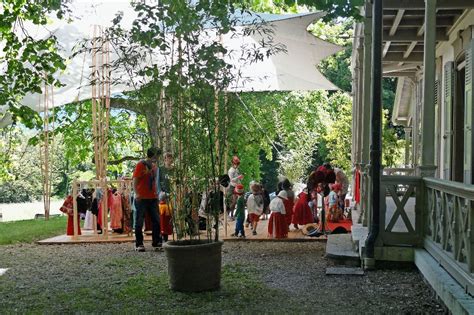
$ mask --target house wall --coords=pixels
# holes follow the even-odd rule
[[[437,138],[436,142],[437,146],[437,151],[439,155],[436,159],[438,163],[438,170],[436,174],[439,178],[447,179],[443,171],[443,166],[447,158],[446,153],[444,149],[447,144],[447,138],[443,137],[444,133],[446,120],[445,118],[446,108],[445,79],[444,66],[449,62],[454,62],[459,55],[467,48],[471,38],[474,38],[474,31],[470,31],[474,26],[474,10],[469,10],[461,16],[457,22],[449,32],[449,40],[440,43],[436,50],[437,65],[436,78],[438,82],[439,96],[436,122]],[[422,100],[422,71],[417,73],[415,85],[416,85],[416,90],[414,102],[412,103],[413,133],[414,137],[418,135],[418,139],[414,139],[413,156],[417,159],[420,155],[420,146],[416,145],[419,141],[420,129],[415,126],[420,124],[421,115],[419,106]],[[418,165],[418,161],[414,161],[414,166]]]

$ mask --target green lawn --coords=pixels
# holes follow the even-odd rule
[[[43,219],[28,220],[8,222],[4,222],[0,223],[0,245],[19,243],[28,243],[65,233],[66,230],[67,216],[61,216],[59,217],[53,217],[46,221]]]

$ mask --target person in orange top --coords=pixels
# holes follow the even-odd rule
[[[161,233],[164,241],[167,242],[168,240],[168,236],[173,234],[172,221],[171,222],[172,216],[172,210],[170,202],[169,204],[167,193],[162,191],[159,195],[159,205],[160,221]]]
[[[158,213],[157,211],[158,205],[156,181],[157,169],[156,163],[157,157],[161,154],[161,150],[156,148],[150,148],[147,152],[147,158],[138,162],[133,174],[133,185],[135,193],[135,200],[136,214],[134,230],[135,228],[135,250],[141,252],[146,251],[143,242],[143,224],[145,212],[148,212],[152,219],[152,246],[156,249],[161,249],[162,244],[162,240],[160,232],[160,223]]]

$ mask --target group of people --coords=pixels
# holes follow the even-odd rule
[[[279,182],[275,197],[269,202],[260,184],[253,181],[249,185],[250,193],[245,201],[245,189],[241,182],[243,178],[238,169],[240,162],[238,158],[234,156],[233,164],[228,173],[231,180],[230,192],[234,194],[231,199],[230,214],[235,209],[235,217],[236,221],[235,232],[231,236],[240,237],[245,237],[244,222],[246,217],[249,222],[253,235],[257,234],[257,226],[260,219],[265,213],[267,206],[270,214],[268,225],[268,236],[274,238],[286,238],[292,224],[296,230],[301,225],[312,223],[337,222],[344,218],[345,200],[349,185],[348,179],[341,169],[334,168],[328,163],[316,168],[309,176],[305,189],[296,196],[293,190],[293,186],[289,180],[285,178]],[[321,213],[318,213],[318,198],[323,198],[322,202]],[[247,208],[247,217],[244,213]]]
[[[261,184],[255,181],[250,182],[248,195],[242,182],[244,175],[239,171],[240,159],[235,155],[232,160],[232,165],[227,174],[229,183],[226,196],[228,212],[236,220],[235,231],[232,236],[246,238],[244,224],[249,226],[253,235],[257,235],[257,227],[261,217],[266,218],[266,213],[270,214],[268,225],[268,236],[274,238],[287,238],[291,225],[296,229],[309,223],[317,223],[321,221],[337,222],[344,217],[344,202],[349,184],[348,180],[343,171],[337,168],[333,168],[327,163],[315,169],[308,177],[306,188],[296,196],[294,192],[292,183],[286,178],[281,180],[278,185],[275,198],[271,200],[268,193]],[[169,153],[164,153],[164,166],[159,166],[160,149],[150,148],[147,153],[147,158],[137,163],[133,176],[133,186],[135,193],[135,206],[136,210],[134,223],[135,237],[135,250],[140,251],[146,251],[143,242],[143,225],[146,212],[151,219],[152,231],[152,245],[155,249],[160,250],[164,241],[173,233],[171,221],[172,210],[168,201],[170,190],[170,177],[172,170],[173,156]],[[318,201],[320,197],[324,198],[322,202],[323,216],[318,212]]]

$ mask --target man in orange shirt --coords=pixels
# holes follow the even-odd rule
[[[138,162],[133,174],[133,185],[135,193],[135,205],[136,211],[135,224],[134,228],[135,232],[136,243],[135,250],[141,252],[146,251],[143,242],[143,224],[145,213],[148,212],[152,219],[152,246],[156,249],[161,249],[162,243],[162,238],[160,232],[160,223],[157,210],[158,204],[158,199],[156,183],[157,169],[156,161],[161,153],[161,150],[157,148],[150,148],[147,152],[147,158]]]

